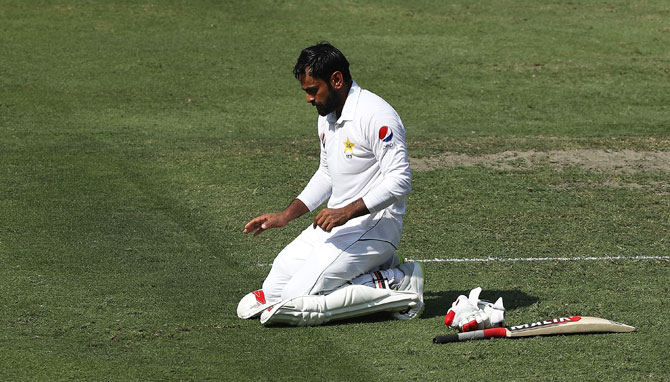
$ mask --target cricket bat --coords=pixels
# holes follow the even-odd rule
[[[432,342],[436,344],[494,338],[515,338],[537,336],[557,335],[587,333],[619,333],[632,332],[637,330],[632,326],[597,317],[588,317],[572,316],[568,317],[556,318],[542,321],[507,327],[502,327],[452,334],[436,336]]]

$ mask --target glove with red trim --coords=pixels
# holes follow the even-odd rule
[[[494,303],[478,299],[482,289],[478,287],[470,291],[468,298],[463,295],[459,296],[448,311],[445,317],[445,324],[462,332],[504,326],[505,322],[504,318],[505,310],[503,303],[502,296]]]

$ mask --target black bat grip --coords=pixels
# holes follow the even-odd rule
[[[433,343],[436,344],[441,344],[453,342],[457,342],[460,340],[458,334],[449,334],[447,335],[441,335],[437,336],[433,339]]]

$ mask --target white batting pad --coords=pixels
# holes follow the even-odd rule
[[[401,311],[416,307],[421,301],[420,296],[415,293],[373,288],[361,285],[349,285],[339,289],[328,295],[312,295],[293,298],[282,302],[263,312],[261,316],[261,323],[266,325],[275,324],[286,324],[298,326],[310,326],[319,325],[331,321],[361,316],[383,311],[394,312]]]

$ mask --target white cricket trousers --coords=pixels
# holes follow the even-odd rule
[[[323,231],[319,226],[315,229],[310,225],[293,241],[278,254],[266,279],[263,284],[263,291],[268,298],[280,298],[284,300],[300,296],[317,294],[321,292],[333,290],[360,275],[374,271],[393,268],[399,265],[400,261],[396,253],[396,248],[402,228],[402,221],[383,211],[373,216],[367,215],[353,219],[342,226],[334,228],[330,233]]]

